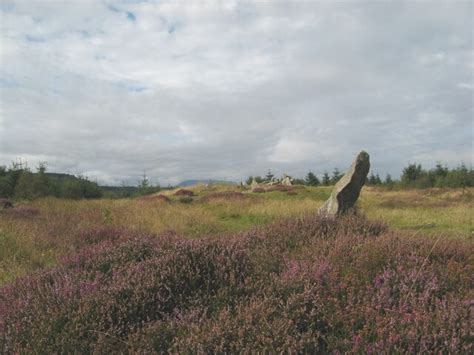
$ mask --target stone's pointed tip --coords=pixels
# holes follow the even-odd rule
[[[365,150],[361,150],[358,155],[359,156],[369,157],[369,155]]]

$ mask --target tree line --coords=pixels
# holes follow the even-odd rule
[[[34,172],[25,164],[21,162],[12,162],[11,167],[0,166],[0,198],[11,198],[19,200],[31,200],[42,197],[50,196],[71,199],[122,198],[143,196],[149,194],[155,193],[161,190],[161,186],[151,184],[145,173],[137,186],[104,186],[100,186],[95,182],[89,180],[86,176],[47,172],[46,163],[40,163]]]
[[[46,163],[40,163],[34,173],[29,168],[17,163],[12,163],[11,167],[0,166],[0,197],[31,200],[41,197],[50,196],[72,199],[118,198],[142,196],[160,191],[160,185],[152,186],[145,174],[137,186],[100,186],[86,177],[64,174],[46,173]],[[383,179],[377,174],[372,173],[368,176],[366,184],[370,186],[382,186],[390,188],[421,188],[440,187],[459,188],[474,187],[474,170],[462,164],[452,169],[438,162],[435,167],[427,170],[423,168],[421,164],[411,163],[403,169],[400,179],[395,179],[388,175]],[[331,174],[325,172],[319,177],[310,170],[304,178],[292,178],[293,184],[312,186],[328,186],[336,184],[343,175],[336,167]],[[254,179],[258,183],[267,183],[273,180],[274,174],[269,170],[265,176],[250,176],[245,182],[250,185]]]
[[[89,199],[102,197],[102,191],[96,182],[89,181],[87,177],[81,176],[75,176],[64,174],[48,174],[46,171],[46,163],[40,163],[36,172],[32,172],[29,168],[17,163],[12,163],[11,167],[0,166],[0,197],[30,200],[41,197],[52,196],[71,199]]]
[[[474,169],[466,167],[463,163],[456,167],[451,169],[438,162],[434,168],[427,170],[423,168],[421,164],[413,163],[409,163],[403,170],[400,179],[395,179],[388,173],[383,180],[378,173],[371,173],[367,178],[366,185],[373,186],[383,186],[391,188],[421,188],[440,187],[459,188],[474,187]],[[336,184],[344,175],[336,167],[330,175],[326,170],[320,178],[310,170],[304,178],[293,178],[293,184],[309,186],[328,186]],[[249,186],[254,179],[258,183],[268,183],[274,178],[274,174],[269,170],[267,174],[263,177],[259,176],[249,176],[246,181]]]

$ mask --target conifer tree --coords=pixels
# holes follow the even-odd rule
[[[317,178],[315,174],[310,171],[309,171],[305,178],[305,185],[310,186],[316,186],[320,184],[320,182],[318,178]]]

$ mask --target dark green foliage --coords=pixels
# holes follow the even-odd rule
[[[159,192],[161,189],[159,185],[155,186],[151,185],[146,175],[147,174],[144,174],[138,186],[138,190],[137,195],[139,196],[143,196]]]
[[[327,186],[329,186],[331,184],[331,180],[328,173],[325,171],[323,175],[322,181],[322,185]]]
[[[8,176],[0,176],[0,197],[12,197],[14,194],[14,185],[13,187],[11,181]]]
[[[73,199],[77,199],[86,198],[86,199],[99,198],[102,196],[102,192],[97,184],[97,183],[90,181],[86,178],[79,176],[78,178],[74,178],[66,179],[63,184],[61,190],[61,197]]]
[[[272,180],[274,176],[274,175],[269,169],[266,175],[265,174],[264,182],[268,182],[272,181]]]
[[[181,203],[186,203],[184,204],[192,203],[193,201],[193,197],[189,196],[183,196],[179,197],[178,201]]]
[[[0,168],[0,197],[9,197],[22,200],[32,200],[40,197],[51,196],[76,199],[87,198],[100,198],[102,193],[97,183],[90,181],[86,178],[63,174],[51,174],[46,172],[46,163],[41,163],[34,174],[27,168],[19,168],[14,163],[10,169],[3,167]]]
[[[401,186],[405,187],[418,188],[441,187],[459,188],[472,187],[474,186],[474,171],[472,168],[468,169],[463,163],[454,169],[449,169],[441,165],[441,163],[437,163],[435,168],[427,171],[422,168],[421,164],[409,164],[403,171],[401,178]]]
[[[316,176],[313,172],[309,171],[305,178],[305,185],[308,186],[318,186],[320,183],[319,179]]]
[[[293,185],[306,185],[306,183],[305,179],[298,178],[294,178],[292,182]]]
[[[424,175],[422,169],[421,164],[409,164],[408,166],[404,168],[402,174],[401,179],[401,183],[406,186],[414,186],[416,181],[420,181],[423,175]]]
[[[253,181],[254,178],[256,182],[259,183],[259,184],[264,182],[264,179],[260,176],[249,176],[246,181],[247,186],[248,185],[252,185],[251,184]]]
[[[374,175],[372,172],[368,179],[367,183],[370,185],[382,185],[382,182],[380,178],[379,174]]]
[[[102,192],[104,198],[114,199],[115,198],[127,198],[137,196],[139,196],[139,188],[136,186],[125,186],[123,183],[122,186],[100,186],[100,188]]]
[[[335,184],[341,179],[343,175],[339,170],[338,168],[335,168],[331,177],[330,182],[331,184]]]

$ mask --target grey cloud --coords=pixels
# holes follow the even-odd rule
[[[58,2],[18,2],[2,7],[0,90],[0,163],[6,164],[17,157],[26,157],[32,164],[47,160],[51,170],[85,173],[103,183],[136,182],[143,171],[164,184],[190,178],[212,177],[239,180],[250,174],[263,174],[268,169],[302,175],[310,169],[318,173],[346,167],[359,149],[366,149],[371,153],[373,171],[397,175],[407,162],[416,160],[429,166],[439,159],[454,166],[463,160],[469,164],[472,158],[473,76],[472,2],[387,2],[357,2],[255,3],[225,2],[220,4],[177,2],[76,2],[71,6]],[[44,40],[27,41],[28,36]],[[133,13],[134,21],[126,16]]]

